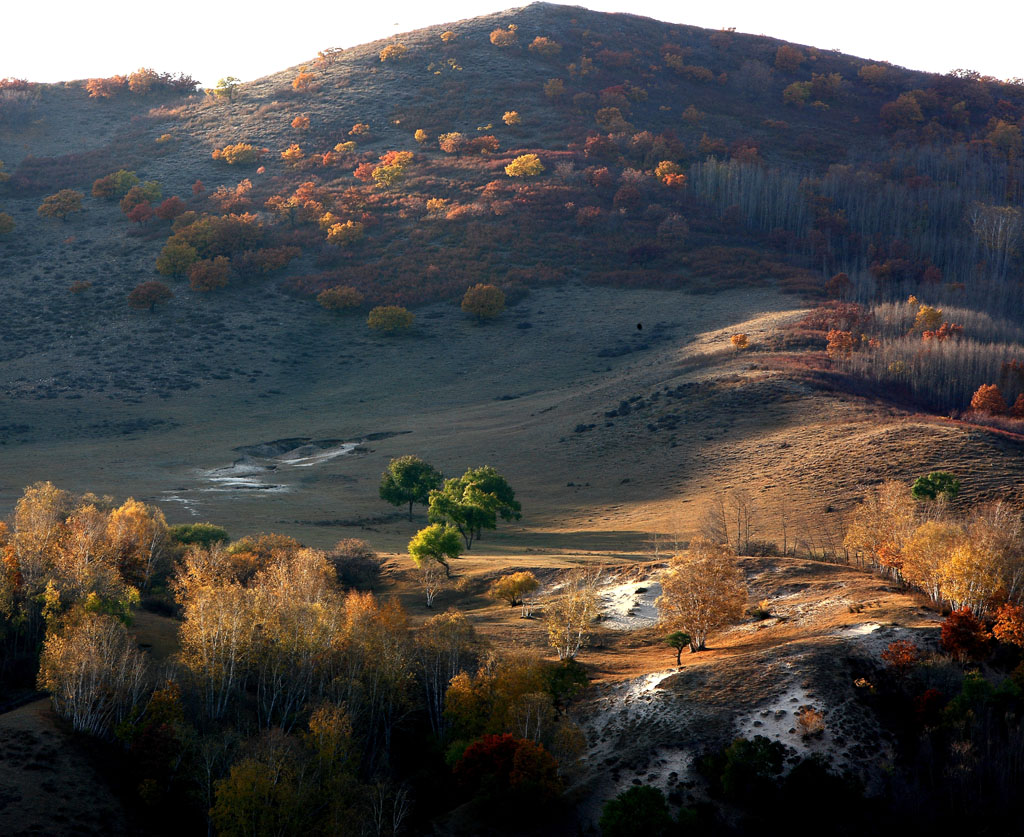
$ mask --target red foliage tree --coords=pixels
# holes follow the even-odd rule
[[[189,277],[190,287],[195,291],[206,292],[226,286],[230,280],[230,262],[226,257],[218,256],[212,259],[205,259],[197,262],[189,268]]]
[[[186,206],[183,200],[176,196],[172,196],[164,200],[156,207],[155,212],[156,217],[162,220],[172,220],[185,212]]]
[[[898,675],[902,677],[918,662],[920,655],[917,646],[906,640],[897,640],[890,643],[881,655],[881,659]]]
[[[1001,415],[1007,413],[1007,404],[998,386],[993,384],[982,384],[972,397],[970,404],[972,410],[997,415]]]
[[[141,224],[150,220],[154,214],[154,210],[152,206],[149,202],[143,202],[135,205],[127,212],[127,216],[130,222]]]
[[[155,310],[156,305],[166,302],[173,297],[173,293],[164,283],[157,281],[148,281],[138,285],[129,293],[128,298],[129,305],[134,308],[141,309],[148,308],[151,312]]]
[[[557,773],[558,763],[542,746],[506,733],[499,735],[488,735],[470,745],[454,768],[454,774],[461,784],[477,795],[489,797],[523,797],[532,801],[543,802],[554,798],[560,793],[561,787]]]
[[[970,609],[966,607],[952,612],[942,624],[940,644],[943,649],[961,661],[982,659],[987,652],[991,635]]]
[[[1010,412],[1011,417],[1018,419],[1024,419],[1024,391],[1018,395]]]

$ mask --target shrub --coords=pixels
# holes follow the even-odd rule
[[[599,823],[602,837],[666,837],[677,832],[664,794],[660,789],[645,785],[636,785],[622,792],[603,806]]]
[[[514,24],[510,24],[506,29],[495,29],[490,34],[490,42],[494,45],[500,47],[509,47],[517,45],[518,41],[517,30],[518,27]]]
[[[182,545],[196,545],[208,547],[218,543],[227,543],[230,539],[227,531],[223,528],[210,523],[198,523],[194,524],[181,524],[168,527],[168,535],[174,541]]]
[[[505,308],[505,295],[497,286],[486,284],[477,284],[467,290],[462,300],[461,307],[463,311],[474,316],[480,320],[496,318]]]
[[[133,187],[141,183],[135,172],[123,169],[107,175],[94,181],[91,192],[94,197],[106,199],[120,199]]]
[[[541,174],[545,169],[537,154],[532,153],[521,155],[517,157],[505,167],[506,174],[511,177],[532,177]]]
[[[749,347],[748,335],[744,333],[738,333],[730,336],[730,344],[737,350],[742,350]]]
[[[530,44],[528,48],[530,52],[532,52],[543,57],[553,57],[558,55],[562,49],[561,45],[552,39],[538,35]]]
[[[550,99],[559,99],[565,96],[566,92],[564,81],[559,78],[552,78],[545,82],[543,89],[545,96]]]
[[[364,303],[364,295],[355,288],[350,286],[336,286],[322,291],[317,297],[317,301],[324,309],[332,311],[344,310],[358,307]]]
[[[521,124],[521,119],[520,114],[516,111],[506,111],[501,120],[508,126],[513,127]]]
[[[291,127],[296,130],[305,131],[310,128],[310,120],[308,116],[304,115],[298,115],[291,121]]]
[[[405,308],[400,306],[387,305],[374,307],[369,313],[367,321],[368,328],[385,333],[391,333],[408,330],[412,327],[415,316]]]
[[[414,138],[416,142],[420,143],[424,143],[429,139],[429,135],[425,130],[421,129],[417,129],[414,134]]]
[[[942,624],[940,644],[943,649],[961,661],[982,659],[986,654],[991,636],[969,607],[964,607],[949,614]]]
[[[292,83],[293,89],[298,92],[309,92],[312,88],[313,82],[315,79],[315,74],[304,71],[301,71],[294,79]]]
[[[912,642],[905,640],[897,640],[890,643],[881,654],[881,659],[895,672],[902,677],[921,659],[919,649]]]
[[[343,223],[335,223],[327,230],[327,242],[342,247],[346,247],[360,240],[364,234],[364,223],[357,221],[349,220]]]
[[[378,586],[386,561],[378,556],[364,540],[353,538],[339,540],[327,553],[327,558],[334,567],[338,583],[345,588],[353,588],[361,590],[373,590]]]
[[[394,43],[387,46],[379,51],[379,57],[381,62],[392,61],[397,61],[406,57],[408,51],[407,47],[400,43]]]
[[[213,159],[222,161],[230,165],[249,164],[258,162],[266,151],[247,143],[228,144],[219,150],[215,148],[212,154]]]
[[[164,283],[157,281],[150,281],[139,284],[128,295],[129,305],[134,308],[154,311],[157,304],[164,303],[173,298],[173,293]]]
[[[231,273],[229,260],[223,256],[218,256],[212,259],[206,259],[198,261],[191,266],[188,272],[190,286],[193,290],[204,292],[227,286],[230,280]]]
[[[348,134],[351,136],[360,136],[369,134],[370,130],[370,126],[366,123],[359,122],[354,124]]]
[[[14,230],[16,225],[12,216],[7,213],[0,212],[0,237],[8,234]]]
[[[440,37],[443,43],[447,44],[452,42],[458,38],[457,34],[449,30],[442,33]]]
[[[156,271],[162,275],[169,276],[182,276],[186,274],[191,266],[198,260],[198,254],[196,249],[190,245],[182,243],[167,242],[156,261]]]

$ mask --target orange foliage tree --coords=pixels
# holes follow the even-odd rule
[[[511,24],[505,29],[495,29],[490,34],[490,42],[494,45],[500,47],[509,47],[517,45],[518,41],[517,28],[516,24]]]
[[[543,57],[553,57],[558,55],[562,49],[561,45],[557,42],[547,37],[537,36],[530,44],[528,48],[530,52],[532,52]]]
[[[972,397],[970,404],[972,410],[993,415],[1001,415],[1007,413],[1007,404],[998,386],[993,384],[982,384],[976,391]]]
[[[941,626],[940,644],[943,649],[961,661],[978,660],[984,657],[988,650],[991,635],[969,607],[952,611]]]

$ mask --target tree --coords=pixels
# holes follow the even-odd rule
[[[467,550],[471,548],[474,539],[479,539],[482,529],[495,529],[498,515],[504,520],[518,520],[521,516],[521,506],[515,499],[515,493],[505,478],[490,466],[468,469],[462,477],[445,480],[442,488],[429,492],[429,520],[452,524],[464,538]]]
[[[215,148],[212,154],[212,159],[222,161],[230,165],[251,164],[258,162],[266,152],[266,149],[258,148],[248,143],[240,143],[226,145],[219,149]],[[195,194],[195,186],[192,190]]]
[[[229,260],[223,256],[216,256],[216,258],[200,260],[191,265],[188,272],[190,287],[195,291],[206,292],[229,285],[231,273]]]
[[[521,125],[521,117],[518,111],[506,111],[501,119],[508,127],[513,127]]]
[[[555,595],[544,602],[543,615],[550,645],[555,649],[559,660],[573,660],[589,638],[590,628],[598,614],[596,590],[600,580],[600,571],[591,569],[575,569],[565,575]]]
[[[748,348],[749,344],[748,334],[744,333],[738,333],[730,336],[730,344],[738,351]]]
[[[385,47],[379,51],[379,57],[381,62],[392,61],[399,61],[406,57],[408,50],[406,46],[400,43],[392,43]]]
[[[599,823],[602,837],[668,837],[677,831],[664,794],[660,789],[645,785],[637,785],[629,788],[604,804]]]
[[[472,623],[460,611],[451,610],[428,619],[416,635],[414,647],[425,692],[427,710],[434,734],[442,736],[450,724],[444,716],[445,698],[449,685],[455,676],[475,668],[479,643]]]
[[[677,666],[681,664],[681,653],[683,649],[691,644],[691,635],[682,631],[675,631],[664,637],[664,642],[671,647],[676,650],[676,660]]]
[[[173,293],[164,283],[157,281],[148,281],[138,285],[129,293],[128,298],[129,305],[134,308],[141,309],[149,308],[150,313],[154,311],[157,304],[165,303],[173,297]]]
[[[186,211],[186,205],[182,199],[176,196],[171,196],[160,203],[155,209],[155,216],[162,220],[172,221]]]
[[[1024,607],[1018,604],[1005,603],[996,611],[992,634],[1001,643],[1013,645],[1024,649]]]
[[[731,550],[702,538],[696,538],[691,543],[686,553],[672,557],[662,580],[662,596],[656,601],[662,620],[671,627],[689,634],[691,652],[704,651],[708,635],[713,631],[742,618],[747,597],[747,590],[735,556]]]
[[[517,45],[518,41],[517,31],[518,27],[514,24],[510,24],[506,29],[495,29],[490,34],[490,42],[494,45],[500,47],[508,47]]]
[[[59,628],[48,635],[43,647],[38,678],[38,687],[51,693],[55,711],[70,722],[77,731],[99,736],[110,736],[117,725],[141,699],[147,678],[146,660],[119,620],[106,614],[81,611],[68,616]]]
[[[412,520],[412,508],[414,503],[428,504],[430,492],[441,486],[443,477],[433,466],[414,455],[407,455],[392,460],[381,477],[379,492],[381,499],[393,505],[398,506],[408,503],[409,520]]]
[[[57,218],[65,222],[69,215],[82,211],[82,201],[84,197],[83,193],[70,189],[63,189],[55,193],[45,197],[37,210],[38,214],[44,217]]]
[[[544,747],[529,740],[506,734],[500,735],[488,735],[468,746],[453,770],[454,775],[473,795],[492,803],[513,801],[528,808],[552,801],[561,793],[562,785],[558,775],[558,763]],[[501,811],[504,806],[496,805],[491,810]]]
[[[964,529],[956,523],[932,520],[921,524],[905,542],[901,550],[902,572],[903,577],[907,582],[923,591],[937,604],[942,601],[942,587],[945,568],[949,555],[967,537]]]
[[[890,480],[883,483],[868,494],[863,503],[851,513],[844,542],[845,547],[855,553],[859,553],[897,579],[901,576],[902,564],[901,549],[914,528],[914,507],[909,488],[903,483]]]
[[[449,560],[458,558],[462,551],[462,545],[457,531],[448,525],[435,523],[419,531],[410,541],[408,545],[408,552],[417,566],[421,567],[424,563],[433,561],[445,568],[446,577],[451,578]]]
[[[402,331],[406,331],[412,327],[415,316],[404,307],[388,305],[375,307],[368,313],[367,324],[369,328],[384,333],[392,333]]]
[[[364,235],[365,226],[362,222],[351,220],[341,223],[335,223],[328,229],[326,238],[328,243],[342,247],[346,247],[362,239]]]
[[[916,645],[907,640],[897,640],[890,643],[881,654],[881,658],[899,677],[903,677],[920,660],[920,652]]]
[[[556,56],[561,52],[562,48],[560,44],[552,39],[542,36],[538,36],[532,41],[528,47],[529,51],[544,57],[552,57]]]
[[[438,141],[440,150],[449,154],[455,154],[457,158],[465,146],[467,141],[464,135],[459,132],[451,132],[442,134],[438,137]]]
[[[461,307],[463,311],[474,316],[479,320],[492,319],[496,317],[504,310],[506,298],[501,289],[493,285],[487,284],[477,284],[467,290],[462,300]]]
[[[317,297],[317,302],[325,309],[331,311],[339,311],[358,307],[363,304],[364,295],[355,288],[350,286],[335,286],[322,291]]]
[[[537,154],[529,153],[517,157],[505,167],[506,174],[511,177],[533,177],[541,174],[545,169]]]
[[[793,73],[798,70],[805,60],[804,54],[797,48],[784,43],[776,50],[775,64],[776,68],[789,73]]]
[[[100,178],[94,181],[91,192],[94,197],[106,199],[120,199],[134,186],[139,185],[140,181],[135,172],[123,169]]]
[[[1006,413],[1008,408],[1002,393],[997,385],[991,384],[982,384],[976,391],[971,399],[970,405],[972,410],[993,415],[1002,415]]]
[[[0,212],[0,236],[6,236],[14,230],[16,225],[13,217],[9,214],[4,212]]]
[[[198,253],[195,247],[188,244],[169,241],[162,250],[156,261],[156,271],[162,275],[169,276],[181,276],[186,275],[191,267],[198,259]]]
[[[953,610],[941,626],[940,644],[943,649],[962,661],[982,659],[987,653],[991,636],[980,621],[968,607]]]
[[[911,488],[911,495],[918,500],[935,500],[941,498],[949,502],[953,502],[958,494],[961,486],[960,480],[948,472],[935,471],[916,479]]]
[[[539,581],[533,573],[528,571],[523,571],[500,577],[491,583],[487,594],[489,598],[505,602],[512,607],[523,605],[527,596],[539,588]]]
[[[214,96],[220,99],[226,99],[230,102],[233,102],[240,84],[240,79],[232,76],[220,78],[213,89]]]

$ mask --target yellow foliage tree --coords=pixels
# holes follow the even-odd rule
[[[511,177],[532,177],[541,174],[545,169],[537,154],[529,153],[517,157],[505,167],[506,174]]]
[[[57,218],[65,222],[69,215],[82,211],[82,201],[85,194],[71,189],[64,189],[45,197],[37,210],[38,215],[45,217]]]
[[[480,320],[496,318],[505,308],[505,295],[500,288],[489,284],[477,284],[466,291],[461,304],[462,310]]]
[[[370,329],[386,333],[410,330],[416,317],[404,307],[388,305],[375,307],[369,312],[367,324]]]
[[[661,619],[669,629],[682,631],[689,635],[691,652],[704,650],[709,633],[742,618],[746,603],[747,590],[735,555],[729,547],[715,544],[705,538],[695,538],[685,554],[674,556],[662,578],[662,594],[657,601]]]

